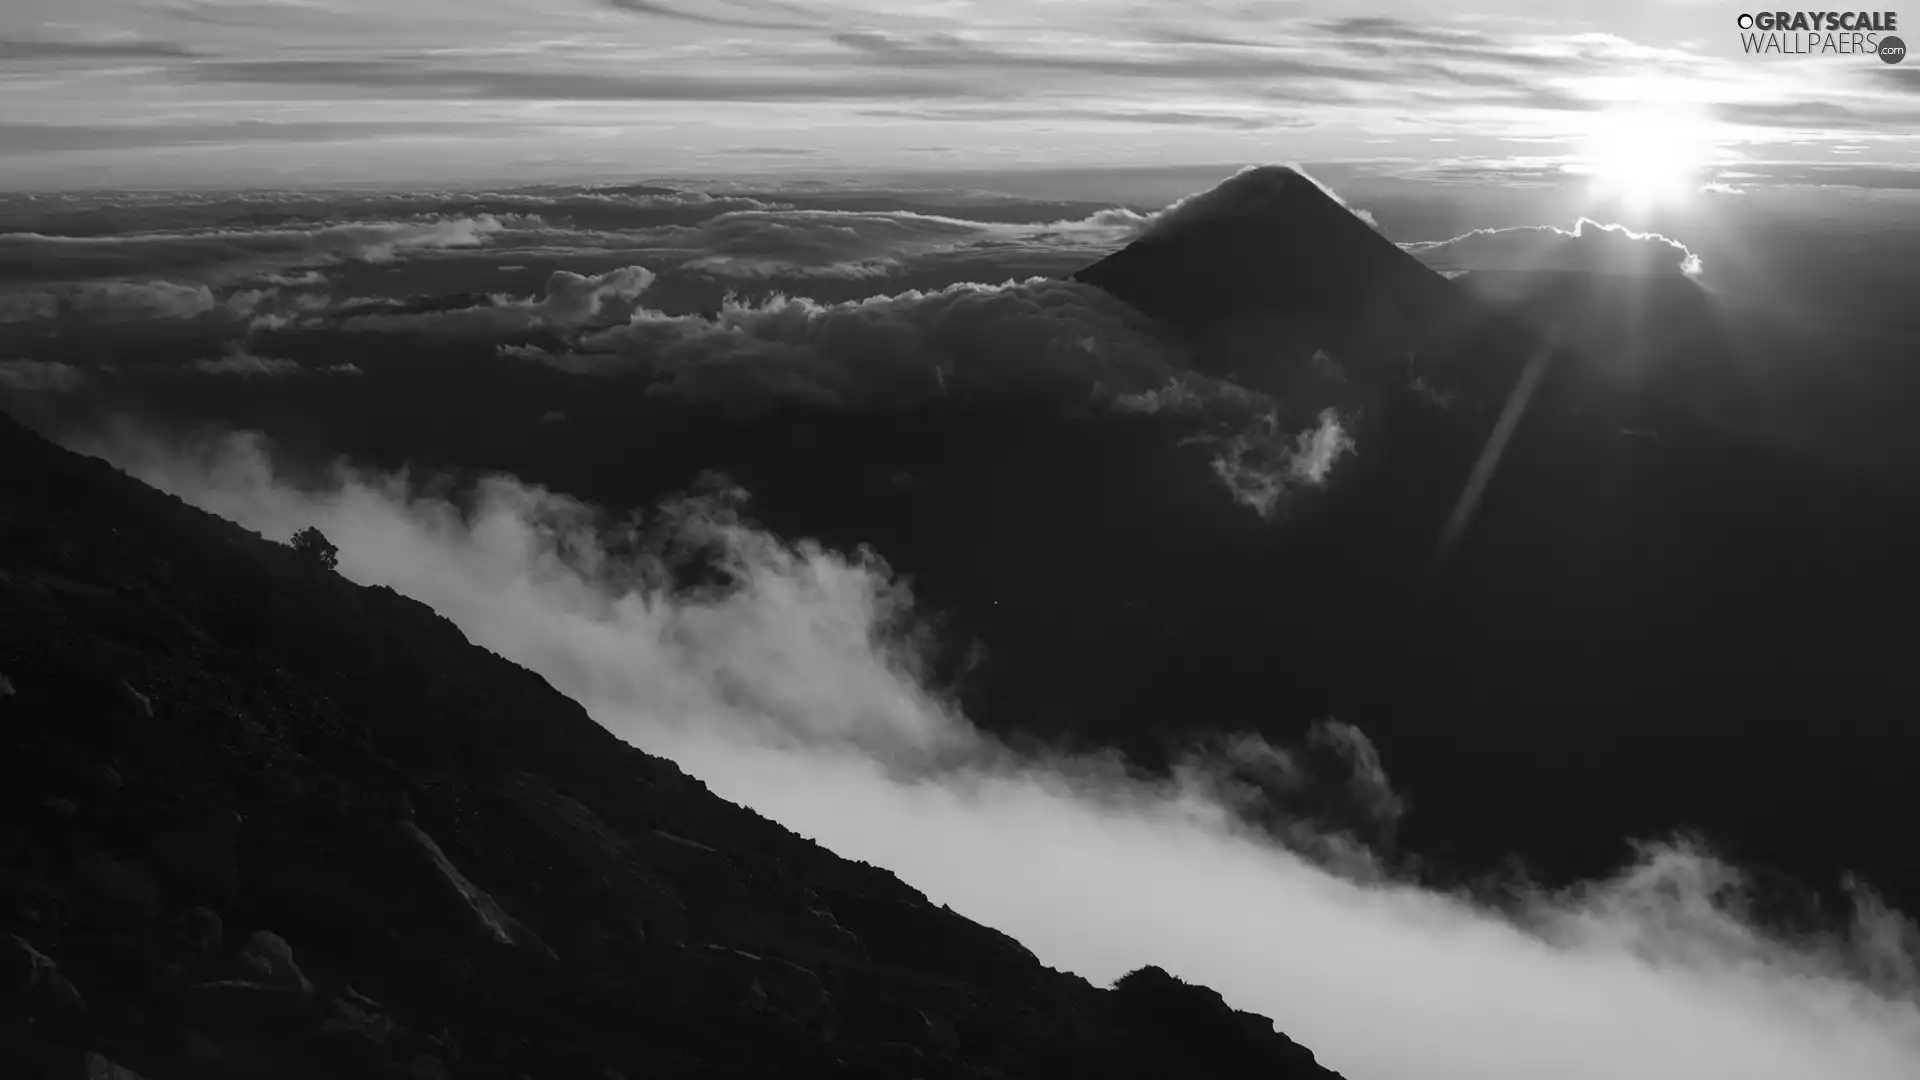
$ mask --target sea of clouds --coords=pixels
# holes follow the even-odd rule
[[[641,519],[621,522],[563,495],[494,476],[458,508],[412,478],[336,466],[325,484],[296,483],[275,467],[271,445],[255,434],[179,443],[125,425],[69,444],[111,460],[147,482],[277,540],[315,524],[341,547],[340,573],[359,583],[387,585],[433,606],[479,643],[539,672],[624,739],[674,759],[718,791],[849,857],[875,862],[964,914],[1015,935],[1047,962],[1103,983],[1148,962],[1219,989],[1233,1005],[1262,1012],[1352,1080],[1615,1080],[1626,1075],[1654,1080],[1904,1080],[1920,1074],[1920,1019],[1910,925],[1862,895],[1852,924],[1815,939],[1775,937],[1743,916],[1739,873],[1703,850],[1657,842],[1612,878],[1556,893],[1511,886],[1497,902],[1418,887],[1366,851],[1367,826],[1404,809],[1362,733],[1331,724],[1297,749],[1246,740],[1196,749],[1170,779],[1140,779],[1103,755],[1014,751],[982,733],[922,673],[928,630],[907,590],[877,556],[778,538],[753,525],[747,497],[719,480]],[[674,569],[687,550],[704,550],[728,571],[725,588],[681,589]],[[1329,751],[1355,768],[1335,791],[1315,787],[1312,758]]]

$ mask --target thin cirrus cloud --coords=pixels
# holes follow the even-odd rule
[[[1053,108],[988,106],[975,107],[879,108],[864,111],[863,116],[936,121],[991,121],[995,120],[1072,121],[1103,125],[1141,125],[1228,129],[1242,131],[1256,131],[1306,126],[1313,121],[1300,117],[1265,111],[1258,113],[1146,110],[1090,106],[1066,106]]]
[[[82,40],[7,38],[0,40],[0,62],[41,60],[80,61],[100,60],[115,61],[147,59],[174,59],[194,56],[194,51],[179,43],[136,39]]]
[[[1488,35],[1475,31],[1439,29],[1417,26],[1396,18],[1380,16],[1354,16],[1322,24],[1323,28],[1334,35],[1365,40],[1376,39],[1411,41],[1444,46],[1484,46],[1492,42]]]
[[[475,123],[422,122],[416,123],[369,123],[334,121],[278,122],[243,120],[220,123],[89,125],[0,123],[0,157],[52,152],[107,150],[149,147],[225,145],[286,142],[346,142],[432,135],[456,135],[468,138],[511,138],[519,130]]]
[[[605,0],[608,7],[639,16],[682,21],[706,26],[771,30],[812,29],[820,25],[818,17],[806,6],[769,0],[712,0],[691,4],[673,4],[647,0]]]
[[[830,74],[716,75],[664,75],[605,72],[533,71],[469,67],[433,67],[428,56],[411,56],[376,60],[240,61],[200,64],[188,70],[189,79],[218,84],[265,84],[322,88],[339,87],[369,91],[403,91],[427,97],[543,101],[791,102],[880,99],[958,94],[964,89],[955,83],[913,77],[877,80]]]
[[[1814,146],[1830,135],[1875,131],[1880,158],[1912,161],[1913,141],[1897,137],[1909,75],[1821,61],[1762,65],[1738,55],[1736,36],[1691,8],[1653,9],[1618,24],[1528,12],[1527,20],[1474,19],[1447,11],[1345,10],[1308,4],[1278,12],[1225,1],[1161,7],[1111,0],[1059,6],[976,0],[916,8],[854,0],[801,4],[778,0],[577,0],[536,11],[425,0],[273,2],[100,0],[90,26],[35,21],[42,4],[0,14],[0,83],[26,83],[4,151],[17,186],[132,174],[187,185],[196,177],[284,176],[421,179],[428,164],[456,179],[534,179],[790,167],[802,148],[823,168],[1266,159],[1275,156],[1337,160],[1405,156],[1439,130],[1477,138],[1558,139],[1564,155],[1624,93],[1652,93],[1661,103],[1704,107],[1740,138]],[[412,136],[436,141],[430,161],[395,144]]]

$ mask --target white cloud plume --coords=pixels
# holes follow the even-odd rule
[[[1217,452],[1212,462],[1214,472],[1236,500],[1264,518],[1272,519],[1286,507],[1286,495],[1300,487],[1325,485],[1336,462],[1356,446],[1335,408],[1322,409],[1315,427],[1295,433],[1281,426],[1277,414],[1269,413],[1255,423],[1223,435],[1198,435],[1191,440],[1211,447]]]
[[[634,265],[592,276],[588,276],[563,270],[555,271],[547,280],[545,298],[531,305],[543,320],[563,325],[580,325],[599,319],[611,300],[633,301],[655,281],[655,274],[645,267]]]
[[[1234,1005],[1264,1012],[1329,1065],[1357,1079],[1414,1076],[1437,1080],[1698,1080],[1704,1076],[1759,1080],[1907,1080],[1920,1070],[1920,1016],[1896,959],[1908,928],[1883,912],[1864,911],[1861,931],[1827,941],[1783,942],[1752,927],[1728,899],[1733,871],[1697,850],[1660,847],[1615,878],[1560,895],[1531,894],[1503,913],[1406,884],[1333,875],[1267,840],[1214,785],[1130,781],[1097,761],[980,752],[990,742],[917,678],[913,651],[895,632],[911,600],[877,560],[784,543],[743,523],[732,496],[684,504],[643,533],[613,529],[588,506],[505,479],[489,480],[462,509],[417,494],[402,478],[343,471],[326,491],[278,482],[258,442],[245,439],[184,452],[122,431],[95,447],[151,483],[277,539],[315,524],[339,544],[344,575],[389,586],[434,606],[476,641],[540,672],[623,738],[673,757],[716,789],[849,856],[892,868],[936,900],[1015,935],[1045,960],[1103,982],[1146,962],[1218,988]],[[733,578],[728,590],[675,594],[662,547],[639,559],[616,558],[608,541],[648,535],[714,550]],[[1328,728],[1321,741],[1359,777],[1339,793],[1362,808],[1389,788],[1357,735]],[[1253,779],[1296,772],[1300,762],[1250,746],[1238,750]],[[1896,980],[1876,990],[1860,973],[1874,956]]]
[[[1507,271],[1577,271],[1648,276],[1699,275],[1703,268],[1700,258],[1679,240],[1653,232],[1637,232],[1619,224],[1604,224],[1581,217],[1570,231],[1542,224],[1473,230],[1448,240],[1405,243],[1401,247],[1448,276],[1478,270]]]

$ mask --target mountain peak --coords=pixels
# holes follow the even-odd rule
[[[1182,332],[1199,338],[1244,337],[1248,323],[1259,324],[1261,337],[1272,341],[1277,322],[1308,356],[1316,348],[1353,358],[1370,354],[1396,360],[1444,309],[1450,292],[1444,279],[1398,248],[1357,211],[1304,172],[1286,165],[1251,166],[1205,191],[1175,203],[1155,216],[1128,246],[1071,276],[1100,288]]]
[[[1309,216],[1339,212],[1359,218],[1336,194],[1293,166],[1272,164],[1249,166],[1211,188],[1180,199],[1155,216],[1141,234],[1142,238],[1177,235],[1184,231],[1218,225],[1247,224],[1278,219],[1306,220]]]

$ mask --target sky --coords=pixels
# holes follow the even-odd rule
[[[1828,163],[1898,173],[1919,164],[1920,62],[1886,65],[1873,55],[1743,55],[1735,3],[1638,0],[1541,5],[1516,2],[1330,4],[1201,0],[1162,4],[1095,0],[12,0],[0,7],[0,189],[34,189],[593,181],[617,178],[1161,165],[1207,161],[1375,161],[1417,170],[1489,163],[1522,171],[1576,162],[1594,143],[1678,143],[1726,171],[1754,162]]]

